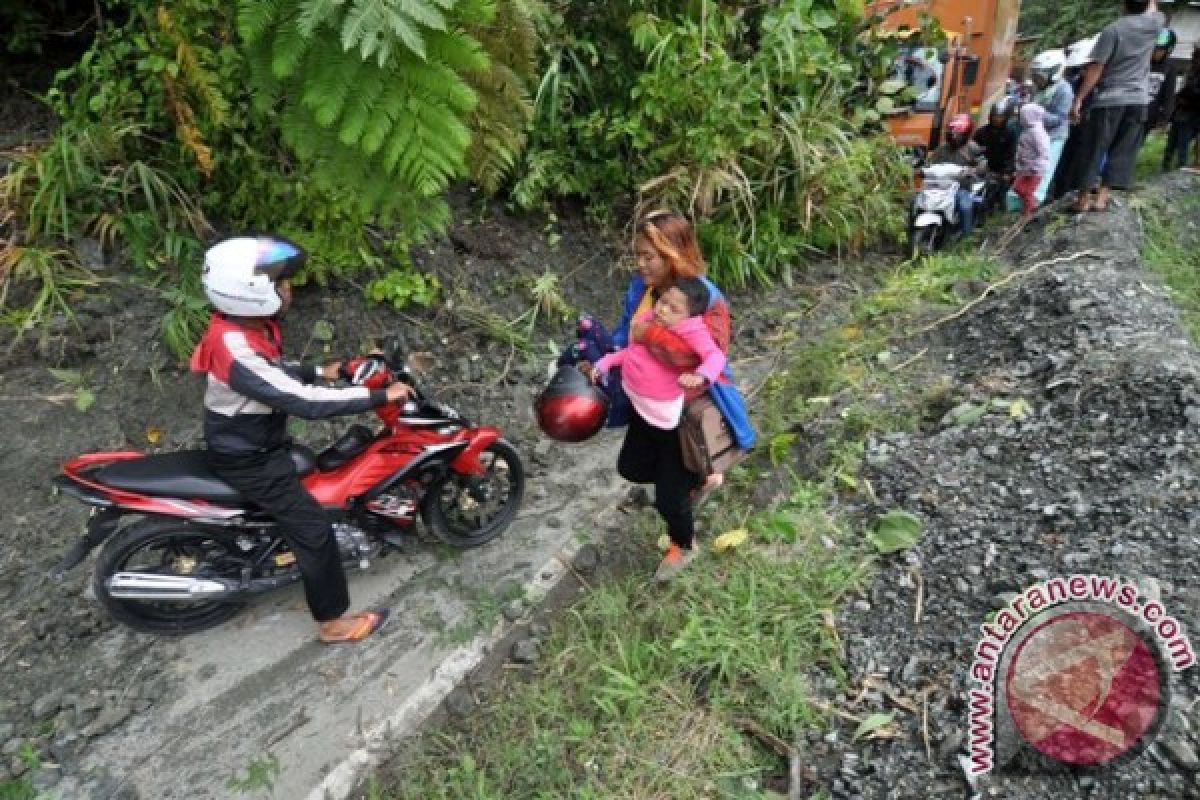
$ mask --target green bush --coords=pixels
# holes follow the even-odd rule
[[[698,220],[715,279],[735,285],[786,278],[808,251],[859,247],[899,231],[903,224],[901,192],[906,169],[894,145],[878,136],[877,94],[896,51],[894,40],[867,35],[874,21],[863,17],[860,3],[843,0],[791,0],[759,6],[710,2],[678,3],[626,0],[605,4],[581,3],[560,7],[548,30],[549,65],[538,90],[533,145],[513,198],[528,207],[555,195],[578,194],[588,198],[597,214],[607,215],[623,196],[637,192],[641,206],[668,205],[684,209]]]
[[[171,309],[163,326],[173,350],[185,353],[195,332],[199,259],[204,243],[217,232],[269,230],[292,236],[313,254],[304,278],[321,283],[365,269],[394,287],[414,279],[407,252],[412,245],[447,225],[450,211],[440,196],[450,181],[472,175],[486,188],[496,188],[517,162],[533,107],[527,91],[538,41],[532,0],[406,0],[399,2],[308,0],[231,4],[214,0],[112,0],[103,29],[77,64],[60,73],[46,98],[61,122],[52,140],[23,154],[0,182],[0,201],[12,210],[17,234],[0,245],[0,263],[24,263],[26,269],[5,271],[0,301],[30,294],[6,293],[7,282],[44,274],[29,267],[29,249],[62,257],[55,271],[65,278],[78,271],[68,243],[82,235],[97,236],[109,249],[123,249],[137,278],[158,285]],[[66,281],[41,281],[37,296]],[[46,314],[24,313],[22,322],[39,322]],[[398,302],[396,291],[384,291],[387,301]]]

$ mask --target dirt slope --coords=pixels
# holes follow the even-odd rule
[[[822,765],[822,782],[836,798],[954,798],[971,794],[959,757],[966,752],[969,674],[982,623],[1019,592],[1050,577],[1077,573],[1122,576],[1141,589],[1143,603],[1155,598],[1192,632],[1200,610],[1200,514],[1200,353],[1186,335],[1166,290],[1141,264],[1139,223],[1128,208],[1074,220],[1059,217],[1037,224],[1018,241],[1015,269],[1089,250],[1093,256],[1036,271],[912,344],[914,351],[928,346],[935,368],[929,379],[944,381],[943,404],[969,416],[996,400],[1024,399],[1032,413],[1023,418],[994,405],[976,421],[955,425],[953,413],[927,431],[881,437],[868,447],[866,475],[879,501],[860,510],[865,525],[878,513],[899,508],[921,518],[925,534],[915,549],[886,559],[869,594],[844,609],[839,620],[855,691],[832,700],[857,712],[897,711],[896,737],[868,743],[850,741],[855,725],[809,739],[807,757]],[[1169,703],[1157,742],[1147,752],[1108,771],[1051,769],[1008,731],[999,751],[1008,766],[978,780],[973,787],[981,796],[1019,799],[1198,797],[1200,672],[1193,668],[1171,676]],[[1157,184],[1146,196],[1163,195],[1178,210],[1181,197],[1200,189],[1195,178],[1178,174]],[[1180,214],[1172,223],[1196,242],[1195,221]]]

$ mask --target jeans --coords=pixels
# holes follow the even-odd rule
[[[1194,141],[1200,134],[1200,116],[1182,115],[1176,115],[1169,129],[1167,144],[1163,159],[1163,167],[1164,171],[1172,170],[1177,163],[1179,167],[1186,166],[1189,162],[1188,151]]]
[[[973,231],[975,220],[975,202],[973,194],[969,189],[961,188],[957,191],[956,204],[960,219],[959,223],[960,227],[960,232],[965,236],[969,236]]]

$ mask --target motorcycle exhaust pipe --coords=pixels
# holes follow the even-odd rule
[[[215,577],[196,577],[167,575],[155,573],[117,572],[105,580],[109,595],[114,598],[138,600],[175,600],[179,601],[212,600],[234,601],[275,590],[301,580],[298,571],[290,574],[239,581]]]
[[[186,600],[226,598],[241,592],[237,584],[214,578],[198,578],[148,573],[119,572],[112,575],[106,582],[109,595],[114,598],[141,600]]]

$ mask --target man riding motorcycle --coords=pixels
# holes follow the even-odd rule
[[[1017,144],[1019,136],[1010,124],[1011,114],[1011,103],[1006,97],[996,102],[990,110],[987,124],[980,127],[972,137],[974,142],[983,148],[988,170],[988,185],[984,205],[985,214],[997,208],[1010,186],[1014,176],[1014,163]]]
[[[971,140],[972,124],[971,117],[963,112],[952,117],[947,127],[945,142],[931,153],[929,164],[952,164],[970,168],[972,176],[981,177],[986,176],[987,164],[984,147]],[[959,233],[964,236],[970,235],[973,231],[975,220],[975,198],[967,180],[959,188],[955,199],[959,217]]]
[[[411,388],[396,382],[384,389],[318,387],[316,379],[336,380],[342,365],[333,363],[319,368],[294,367],[283,362],[281,331],[276,318],[289,308],[292,297],[289,279],[304,265],[307,255],[298,245],[278,236],[242,236],[223,240],[206,251],[202,276],[203,289],[216,312],[191,358],[191,371],[207,374],[204,427],[208,464],[212,471],[277,521],[281,532],[295,554],[310,611],[317,623],[319,639],[327,643],[360,641],[383,625],[389,613],[383,609],[346,614],[349,603],[347,584],[331,521],[300,481],[288,447],[286,428],[288,414],[317,418],[358,413],[411,396]]]

